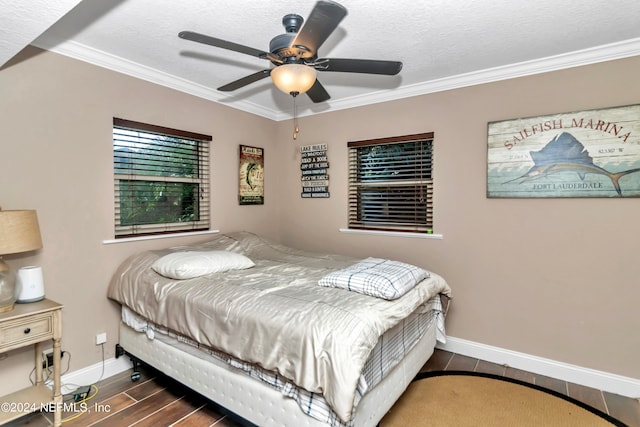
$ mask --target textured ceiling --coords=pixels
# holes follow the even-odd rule
[[[30,0],[26,1],[0,0],[0,67],[29,44],[43,32],[78,4],[81,0],[58,0],[54,2],[47,0]]]
[[[298,114],[305,115],[462,86],[640,54],[640,0],[458,0],[384,0],[340,0],[349,13],[319,50],[320,57],[398,60],[405,65],[398,76],[386,76],[328,72],[319,72],[318,77],[331,96],[329,101],[314,105],[305,94],[297,98]],[[42,28],[43,34],[32,44],[277,120],[290,117],[293,107],[292,98],[276,89],[268,78],[230,93],[219,92],[215,88],[270,66],[268,61],[247,55],[180,39],[177,35],[181,30],[190,30],[267,51],[270,39],[284,32],[281,21],[284,14],[295,13],[307,17],[316,1],[291,0],[269,1],[245,0],[123,0],[109,1],[85,0],[49,28]]]

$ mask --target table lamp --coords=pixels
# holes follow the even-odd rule
[[[0,210],[0,312],[5,312],[13,309],[16,298],[15,286],[16,284],[16,275],[2,259],[2,255],[12,254],[36,250],[42,248],[42,242],[37,218],[37,214],[35,210]]]

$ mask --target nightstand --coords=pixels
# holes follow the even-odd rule
[[[31,345],[35,347],[35,362],[36,384],[32,386],[5,396],[0,397],[0,425],[31,412],[42,410],[54,412],[54,426],[61,426],[62,397],[61,390],[61,353],[62,305],[47,299],[33,303],[17,304],[12,311],[0,313],[0,353]],[[53,391],[46,386],[43,380],[42,353],[43,341],[53,340]]]

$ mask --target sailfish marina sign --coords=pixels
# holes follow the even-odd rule
[[[583,197],[640,197],[640,105],[628,106],[492,122],[488,123],[487,197],[494,198]]]

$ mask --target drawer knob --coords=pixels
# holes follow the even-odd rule
[[[28,326],[27,328],[24,329],[24,334],[29,334],[31,330]]]

